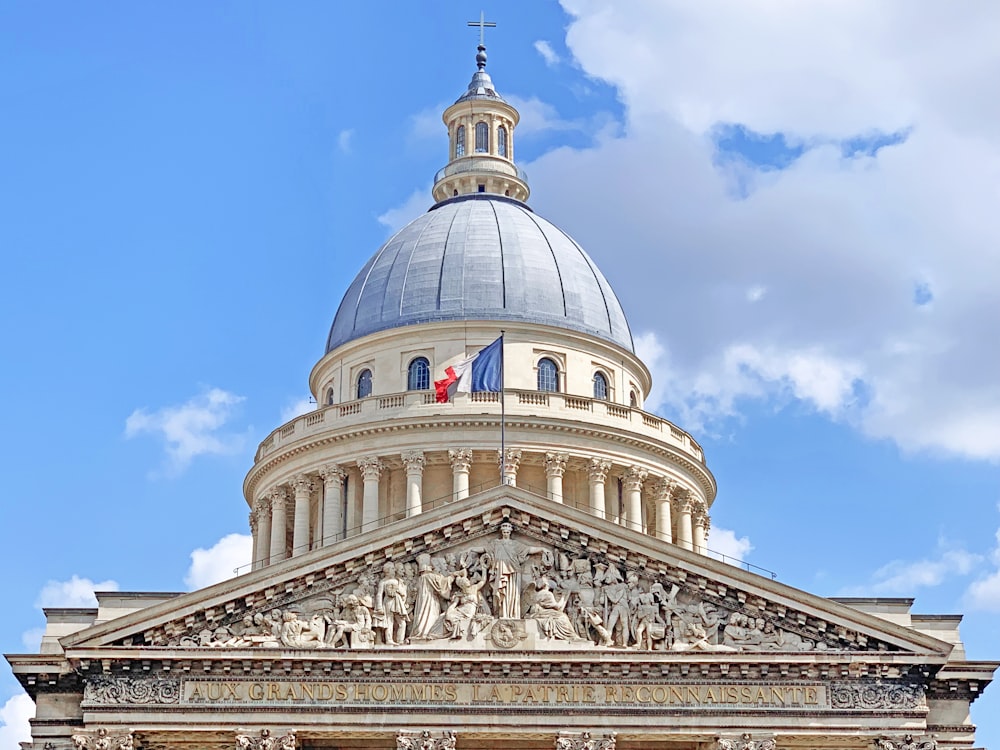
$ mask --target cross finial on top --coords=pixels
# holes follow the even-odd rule
[[[484,48],[484,32],[485,28],[495,28],[497,24],[494,22],[486,22],[485,19],[484,12],[481,11],[481,13],[479,21],[474,21],[468,22],[467,26],[478,26],[480,30],[480,37],[479,46]]]

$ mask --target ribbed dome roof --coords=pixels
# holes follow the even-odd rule
[[[604,276],[575,240],[519,202],[494,195],[473,194],[443,201],[402,229],[378,250],[353,281],[344,297],[333,322],[327,344],[328,352],[351,340],[375,332],[418,323],[454,320],[517,321],[550,325],[598,336],[634,352],[631,334],[620,303]]]

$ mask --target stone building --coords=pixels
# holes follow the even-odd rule
[[[6,657],[37,706],[32,748],[58,750],[209,750],[239,748],[515,748],[700,750],[970,748],[975,744],[968,706],[989,683],[998,664],[966,661],[955,616],[912,615],[908,599],[823,599],[710,556],[710,513],[717,489],[700,445],[680,427],[642,409],[651,374],[637,357],[622,305],[594,262],[572,238],[528,208],[529,180],[514,162],[518,112],[494,89],[481,45],[470,87],[443,114],[450,158],[433,183],[434,206],[387,241],[363,267],[343,297],[322,356],[308,379],[318,409],[280,426],[260,444],[244,485],[254,543],[251,571],[189,594],[101,593],[98,609],[49,609],[41,653]],[[502,335],[502,388],[435,394],[434,383]]]

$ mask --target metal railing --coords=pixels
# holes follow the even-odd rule
[[[366,524],[359,524],[332,535],[324,535],[321,541],[291,549],[286,559],[341,542],[345,540],[392,524],[409,518],[405,510],[383,516]],[[706,547],[703,554],[710,558],[744,570],[749,573],[777,580],[777,573],[771,570]],[[575,505],[567,502],[566,506],[617,526],[631,527],[655,538],[639,525],[626,523],[618,516],[609,517],[606,513],[596,512],[587,505]],[[456,500],[457,493],[453,492],[424,502],[424,510],[432,510],[445,504]],[[468,495],[472,496],[502,485],[499,479],[495,482],[483,482],[469,487]],[[524,490],[542,499],[548,499],[547,489],[528,485],[517,485],[518,489]],[[241,575],[250,572],[253,568],[253,562],[234,567],[234,575]],[[665,545],[677,546],[668,542],[661,542]]]
[[[527,173],[517,165],[501,157],[486,155],[478,156],[462,157],[435,172],[434,185],[446,177],[473,172],[491,172],[514,177],[527,184],[528,178]]]

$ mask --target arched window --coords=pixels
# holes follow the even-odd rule
[[[411,361],[408,367],[407,390],[426,390],[430,388],[430,370],[428,358],[423,357],[418,357]]]
[[[487,153],[489,150],[489,127],[487,123],[482,120],[475,125],[475,153]]]
[[[507,129],[503,126],[498,127],[498,156],[507,157]]]
[[[335,396],[333,387],[328,387],[326,394],[326,405],[333,405]]]
[[[465,141],[465,125],[460,125],[457,129],[456,133],[455,148],[455,158],[461,157],[465,155],[466,148]]]
[[[600,371],[594,373],[593,382],[593,391],[595,399],[606,400],[608,397],[608,382],[606,376]]]
[[[360,399],[366,398],[370,396],[372,392],[372,373],[370,369],[364,369],[359,374],[357,380],[357,398]]]
[[[638,398],[637,394],[635,390],[630,390],[630,407],[637,408],[638,406]]]
[[[559,390],[558,374],[558,368],[554,361],[548,358],[543,358],[539,360],[537,370],[537,386],[539,391],[556,392]]]

